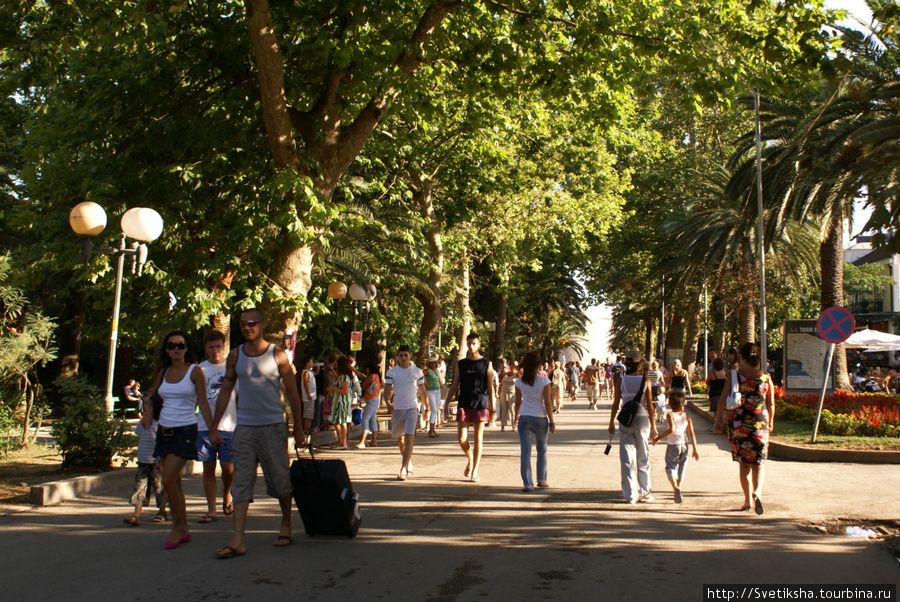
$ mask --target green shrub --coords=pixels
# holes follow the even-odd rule
[[[64,416],[56,422],[52,431],[63,456],[63,467],[75,466],[107,469],[111,467],[113,456],[125,454],[126,459],[132,455],[136,439],[130,432],[130,428],[126,420],[109,416],[106,411],[102,392],[82,378],[59,377],[54,383],[59,391],[64,407]]]

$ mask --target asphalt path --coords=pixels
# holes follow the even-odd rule
[[[168,525],[145,524],[135,529],[121,523],[129,513],[130,484],[55,507],[0,506],[0,598],[8,600],[63,598],[67,600],[263,600],[286,596],[316,600],[358,599],[455,600],[631,599],[703,600],[704,584],[896,584],[900,579],[900,562],[881,545],[864,539],[818,534],[802,526],[839,519],[893,521],[900,519],[900,466],[797,463],[771,460],[766,464],[765,515],[737,511],[742,502],[736,464],[731,461],[724,437],[707,433],[706,423],[696,420],[701,460],[690,462],[684,483],[685,502],[676,506],[664,472],[664,444],[652,449],[653,504],[627,505],[621,497],[617,441],[607,457],[609,401],[598,411],[588,411],[582,399],[562,409],[549,449],[549,489],[522,492],[517,433],[488,428],[480,484],[468,483],[462,474],[466,463],[451,426],[440,429],[440,438],[416,437],[413,475],[404,483],[395,479],[401,463],[395,441],[384,439],[378,448],[319,452],[321,457],[345,459],[362,504],[363,525],[356,539],[305,536],[298,512],[294,512],[295,543],[282,549],[272,546],[279,515],[276,502],[265,497],[260,479],[249,517],[246,556],[220,561],[212,553],[230,540],[231,522],[224,517],[206,526],[195,522],[205,511],[199,475],[185,479],[193,541],[174,550],[163,550]]]

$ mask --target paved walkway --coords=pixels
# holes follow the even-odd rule
[[[618,449],[605,457],[609,403],[594,413],[580,400],[562,410],[549,452],[551,489],[524,494],[520,487],[517,433],[489,429],[480,484],[463,481],[465,461],[450,427],[438,438],[417,437],[412,478],[406,482],[395,481],[400,462],[395,442],[386,439],[378,449],[322,452],[322,456],[345,458],[363,505],[363,526],[357,539],[307,538],[295,511],[295,544],[277,549],[271,545],[278,522],[277,504],[263,496],[261,482],[250,514],[246,557],[218,561],[213,550],[229,541],[231,521],[195,524],[205,509],[198,476],[186,480],[193,540],[174,551],[163,550],[166,525],[125,526],[130,488],[124,485],[94,497],[53,507],[0,506],[0,549],[4,550],[1,582],[3,599],[45,599],[62,596],[68,600],[176,599],[264,599],[287,596],[318,600],[357,599],[456,600],[511,599],[702,599],[703,583],[898,583],[900,563],[880,545],[859,539],[821,535],[799,528],[800,524],[840,518],[894,521],[900,519],[900,467],[879,465],[770,462],[767,466],[764,517],[735,511],[742,501],[735,465],[726,450],[726,440],[699,427],[701,461],[689,463],[683,504],[675,506],[664,472],[664,445],[653,449],[652,462],[655,503],[629,506],[620,499]]]

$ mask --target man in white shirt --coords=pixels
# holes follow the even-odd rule
[[[236,418],[237,406],[231,393],[231,402],[219,423],[219,432],[224,443],[214,448],[210,443],[208,426],[202,416],[198,415],[198,461],[203,462],[203,471],[202,482],[208,506],[207,512],[198,522],[207,523],[218,520],[216,497],[217,484],[216,477],[216,460],[218,459],[221,469],[223,488],[223,513],[230,516],[234,510],[231,491],[234,475],[231,453],[231,447]],[[204,336],[204,344],[207,360],[200,364],[206,380],[207,390],[207,398],[210,404],[211,412],[215,415],[216,405],[225,374],[226,362],[225,345],[226,339],[223,333],[213,329]]]
[[[412,356],[410,348],[406,345],[401,345],[396,356],[397,365],[390,369],[385,376],[384,398],[391,412],[392,434],[397,439],[402,457],[402,466],[397,480],[405,481],[411,473],[411,459],[418,420],[419,400],[426,408],[428,403],[423,371],[411,363]]]

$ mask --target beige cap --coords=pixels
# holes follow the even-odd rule
[[[643,356],[639,351],[635,350],[630,350],[625,354],[625,358],[634,362],[639,362],[643,360]]]

